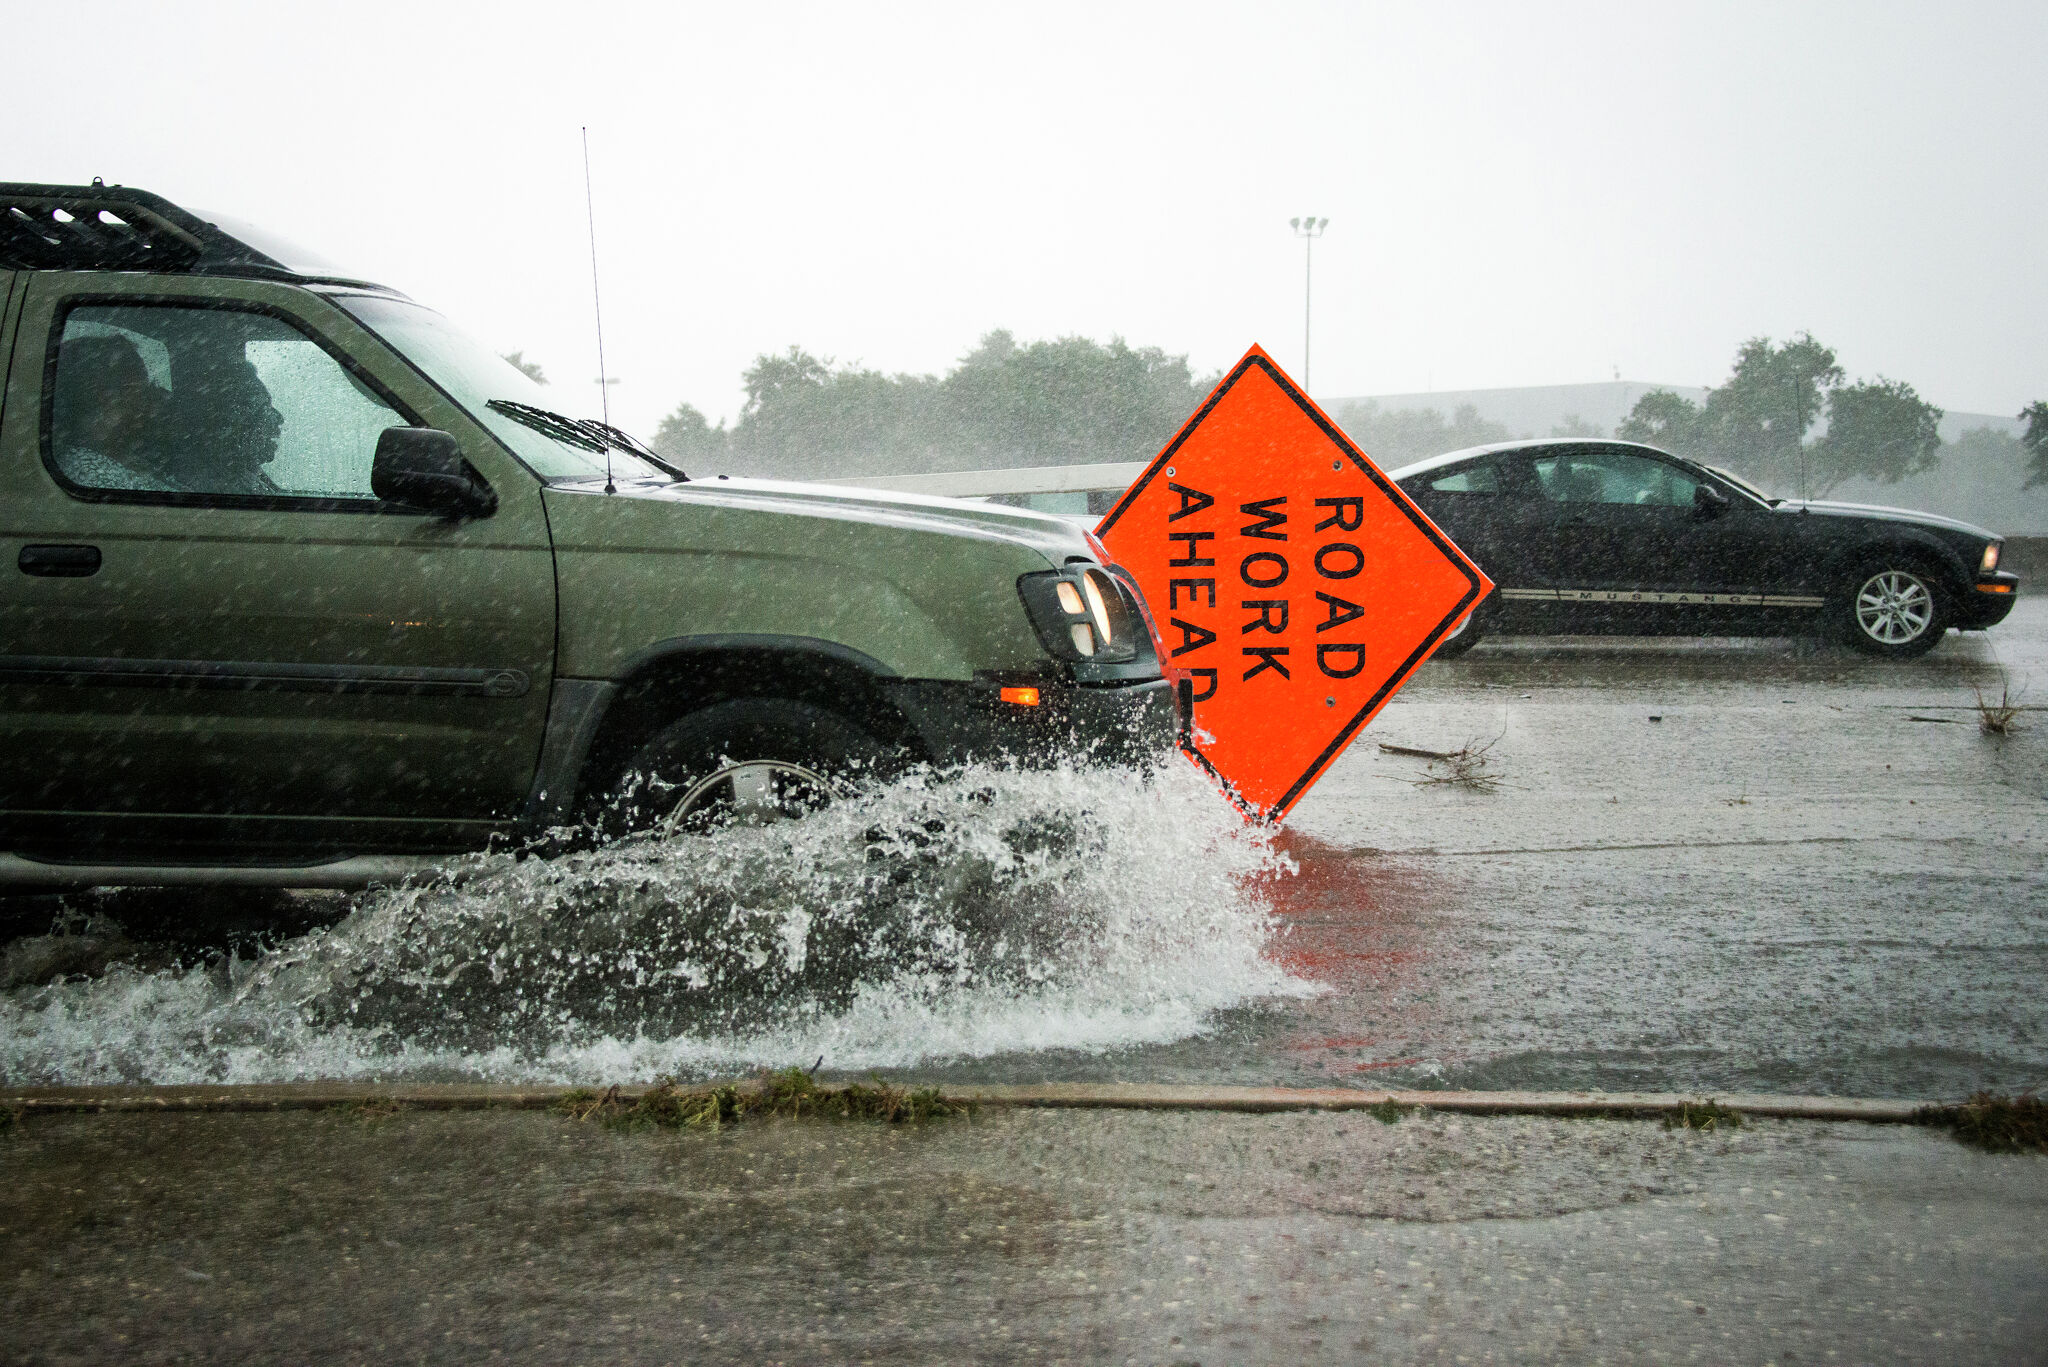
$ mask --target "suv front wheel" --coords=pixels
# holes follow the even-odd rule
[[[727,824],[765,824],[802,815],[827,804],[849,781],[882,765],[888,752],[863,730],[838,715],[809,704],[785,699],[743,699],[717,704],[686,715],[659,730],[636,750],[601,800],[595,823],[605,836],[699,830]]]
[[[1942,591],[1935,577],[1917,564],[1887,560],[1868,563],[1850,578],[1842,627],[1850,644],[1865,653],[1888,658],[1913,658],[1930,651],[1946,631],[1947,613]]]

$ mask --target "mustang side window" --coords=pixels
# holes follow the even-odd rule
[[[410,421],[361,383],[317,343],[278,318],[255,312],[161,305],[77,306],[64,319],[51,398],[50,459],[61,478],[81,489],[209,496],[373,501],[369,473],[379,433]]]
[[[1436,492],[1495,494],[1501,491],[1499,467],[1496,462],[1482,461],[1461,466],[1430,481],[1427,487]]]
[[[1577,452],[1539,458],[1533,462],[1539,488],[1545,498],[1555,502],[1622,504],[1652,506],[1691,507],[1698,482],[1666,463],[1624,452]]]

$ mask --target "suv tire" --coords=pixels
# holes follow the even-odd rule
[[[1940,579],[1917,560],[1903,557],[1886,557],[1865,561],[1846,583],[1837,625],[1849,644],[1860,651],[1881,658],[1905,659],[1921,656],[1938,644],[1947,629],[1949,613]]]
[[[612,838],[640,832],[709,827],[732,821],[763,823],[822,807],[851,779],[882,767],[890,753],[863,730],[833,712],[806,703],[773,698],[729,700],[686,715],[666,725],[638,747],[600,798],[594,823],[601,835]]]

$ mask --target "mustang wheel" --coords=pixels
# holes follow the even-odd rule
[[[656,733],[632,756],[604,799],[597,819],[602,830],[613,836],[637,832],[666,833],[734,824],[764,824],[797,817],[828,804],[854,778],[883,764],[887,752],[865,732],[834,713],[803,703],[779,699],[747,699],[718,704],[683,717]]]
[[[1483,639],[1483,634],[1474,623],[1475,611],[1469,614],[1440,641],[1432,654],[1432,659],[1448,659],[1457,657],[1469,651]]]
[[[1880,657],[1907,658],[1921,655],[1937,644],[1946,628],[1946,614],[1940,589],[1932,575],[1914,565],[1881,562],[1852,577],[1847,604],[1846,634],[1850,643],[1858,649]]]

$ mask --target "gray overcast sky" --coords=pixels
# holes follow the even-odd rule
[[[35,5],[7,5],[9,127],[0,178],[76,182],[98,175],[263,224],[450,313],[492,344],[540,359],[568,407],[596,411],[579,125],[590,126],[615,419],[646,432],[679,400],[730,418],[751,357],[790,344],[890,371],[942,372],[995,326],[1029,339],[1074,333],[1161,346],[1214,371],[1256,340],[1300,373],[1303,253],[1286,220],[1310,211],[1332,220],[1316,252],[1314,391],[1322,396],[1626,378],[1716,384],[1744,337],[1808,330],[1835,347],[1850,375],[1902,378],[1948,409],[2008,413],[2048,393],[2048,290],[2040,228],[2048,219],[2048,103],[2037,73],[2048,44],[2048,5],[1974,4],[938,5]]]

